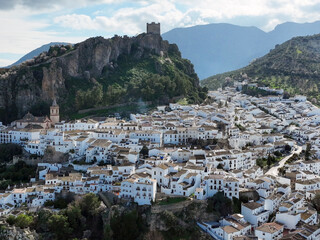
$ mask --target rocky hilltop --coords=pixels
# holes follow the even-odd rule
[[[252,82],[256,82],[259,84],[268,86],[274,88],[282,88],[290,94],[305,94],[317,104],[320,100],[320,95],[318,90],[320,86],[320,34],[306,37],[296,37],[280,45],[278,45],[265,56],[256,60],[246,67],[235,71],[229,72],[211,77],[202,81],[202,85],[207,87],[210,89],[215,89],[222,86],[227,86],[232,84],[234,80],[240,81],[247,79]]]
[[[199,86],[199,80],[190,61],[182,58],[177,46],[162,40],[161,35],[144,33],[132,38],[118,36],[108,39],[101,37],[90,38],[78,44],[63,46],[52,46],[49,50],[32,59],[12,68],[0,70],[0,121],[9,122],[31,110],[36,115],[44,114],[53,99],[57,99],[60,109],[65,116],[72,112],[82,109],[99,106],[108,106],[119,103],[130,102],[138,100],[151,101],[157,104],[168,102],[175,97],[186,97],[190,103],[202,102],[206,95],[205,90]]]

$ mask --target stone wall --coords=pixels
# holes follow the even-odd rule
[[[153,23],[148,24],[150,23],[147,23],[147,33],[150,34],[159,34],[159,35],[161,34],[160,29],[160,23],[159,23],[151,22]]]
[[[185,200],[187,201],[172,204],[164,205],[156,205],[152,206],[151,211],[153,213],[160,213],[165,211],[169,211],[174,212],[180,211],[184,208],[188,207],[193,201],[189,200]]]

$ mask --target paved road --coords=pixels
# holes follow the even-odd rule
[[[295,150],[289,155],[285,157],[280,161],[278,165],[271,168],[266,172],[266,176],[268,173],[269,175],[278,176],[278,169],[282,167],[283,167],[287,160],[293,156],[294,154],[298,154],[299,155],[301,153],[302,149],[302,147],[297,145],[292,146],[297,150]]]

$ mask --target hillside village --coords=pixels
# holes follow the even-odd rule
[[[10,215],[17,208],[24,204],[33,207],[42,207],[46,201],[55,200],[56,194],[63,192],[71,192],[78,195],[89,193],[109,192],[120,198],[135,202],[139,205],[151,205],[156,203],[159,196],[178,197],[187,197],[197,201],[204,201],[219,192],[231,200],[238,199],[242,201],[240,212],[220,219],[217,223],[198,221],[197,225],[215,239],[320,239],[320,232],[318,214],[309,202],[320,192],[320,109],[312,104],[303,96],[284,98],[283,91],[266,88],[259,89],[267,93],[262,97],[250,96],[239,92],[245,83],[235,83],[235,86],[221,90],[210,92],[205,104],[199,105],[185,105],[173,104],[157,107],[156,111],[146,114],[131,114],[129,121],[118,118],[100,118],[82,119],[69,122],[60,121],[58,104],[54,101],[50,110],[50,117],[36,117],[29,113],[23,119],[15,121],[9,126],[1,125],[0,136],[0,143],[13,143],[21,145],[28,154],[36,158],[31,161],[38,166],[37,176],[24,186],[9,186],[0,196],[0,216]],[[64,155],[60,160],[43,158],[50,153]],[[257,195],[257,199],[243,200],[254,193]],[[258,88],[254,85],[249,87]]]

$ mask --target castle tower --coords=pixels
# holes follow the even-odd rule
[[[147,34],[159,34],[159,35],[161,34],[160,29],[160,23],[157,23],[153,22],[151,23],[147,23]]]
[[[52,122],[52,124],[56,124],[56,123],[60,122],[59,109],[59,107],[56,102],[56,99],[54,99],[52,106],[50,108],[50,118]]]

